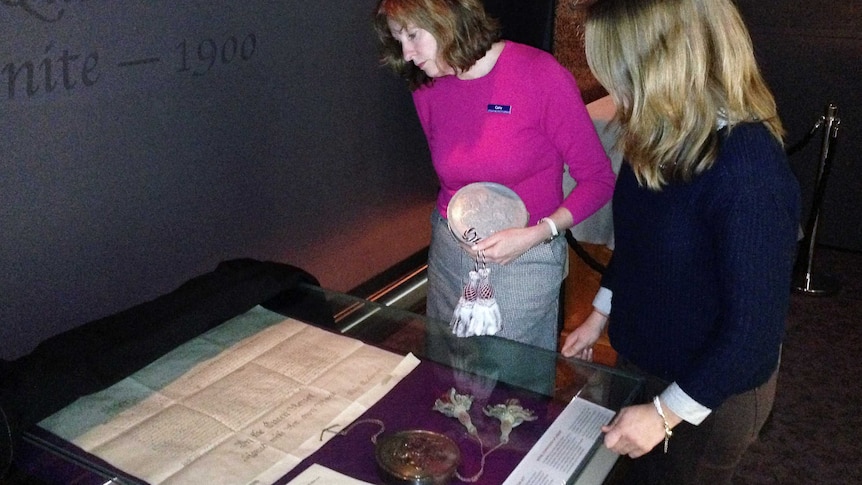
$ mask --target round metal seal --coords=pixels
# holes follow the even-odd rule
[[[376,458],[381,475],[387,484],[432,485],[443,485],[449,483],[460,462],[460,450],[454,441],[442,434],[423,430],[408,430],[389,435],[378,439],[375,451]]]
[[[525,227],[529,220],[529,215],[523,202],[517,194],[506,186],[491,182],[478,182],[464,186],[454,194],[448,205],[447,212],[447,218],[450,229],[458,241],[469,245],[498,231],[509,228]]]

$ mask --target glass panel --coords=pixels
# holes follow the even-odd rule
[[[605,366],[565,358],[558,353],[491,336],[459,338],[452,335],[447,322],[432,320],[418,314],[310,285],[301,286],[265,304],[268,309],[402,355],[413,354],[421,360],[434,363],[435,372],[447,382],[482,387],[488,394],[533,396],[558,412],[576,396],[614,411],[631,402],[640,390],[641,379]],[[134,477],[116,476],[116,471],[91,455],[84,453],[53,435],[41,430],[25,436],[29,443],[35,445],[34,458],[42,464],[61,461],[65,463],[55,474],[80,483],[103,483],[112,478],[114,483],[139,483]],[[594,446],[584,463],[592,461],[599,446]],[[77,468],[71,476],[69,463],[74,463]],[[417,405],[420,409],[426,405],[423,400]],[[540,433],[550,424],[544,423]]]
[[[311,300],[324,299],[331,308],[334,319],[331,326],[339,332],[402,354],[412,353],[421,359],[428,359],[455,369],[494,379],[505,384],[523,388],[566,402],[572,399],[575,395],[613,410],[617,410],[631,402],[640,388],[640,378],[605,366],[567,358],[558,353],[491,336],[459,338],[452,335],[446,322],[428,319],[418,314],[385,306],[345,294],[331,291],[304,284],[301,289]]]

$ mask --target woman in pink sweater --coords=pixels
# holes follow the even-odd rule
[[[382,60],[408,81],[440,184],[429,253],[427,316],[450,322],[478,256],[487,263],[501,316],[500,336],[552,350],[557,350],[560,288],[567,271],[566,239],[556,237],[606,204],[613,193],[614,174],[583,102],[573,75],[545,51],[502,39],[498,21],[488,16],[479,0],[379,0],[374,24],[380,40]],[[495,182],[510,188],[523,200],[530,217],[526,227],[500,230],[467,247],[459,243],[448,228],[446,218],[449,201],[460,188],[475,182]],[[564,197],[562,180],[566,166],[578,186]]]

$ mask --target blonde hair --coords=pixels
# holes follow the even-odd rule
[[[775,138],[782,144],[783,131],[774,99],[757,66],[750,37],[742,19],[731,0],[601,0],[590,6],[585,26],[585,46],[588,64],[596,77],[611,95],[616,105],[615,120],[619,123],[620,134],[617,147],[632,167],[640,184],[658,190],[673,180],[687,180],[713,166],[717,156],[719,139],[718,122],[725,123],[730,130],[738,123],[755,121],[764,123]]]

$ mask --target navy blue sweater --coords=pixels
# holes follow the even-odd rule
[[[730,396],[756,387],[767,380],[777,366],[789,300],[793,262],[796,256],[800,206],[799,187],[782,149],[761,123],[750,123],[722,130],[718,159],[712,168],[687,183],[673,183],[656,192],[639,186],[629,164],[622,164],[613,199],[615,250],[601,284],[613,291],[609,330],[612,347],[643,370],[671,382],[675,380],[689,396],[712,410]]]

